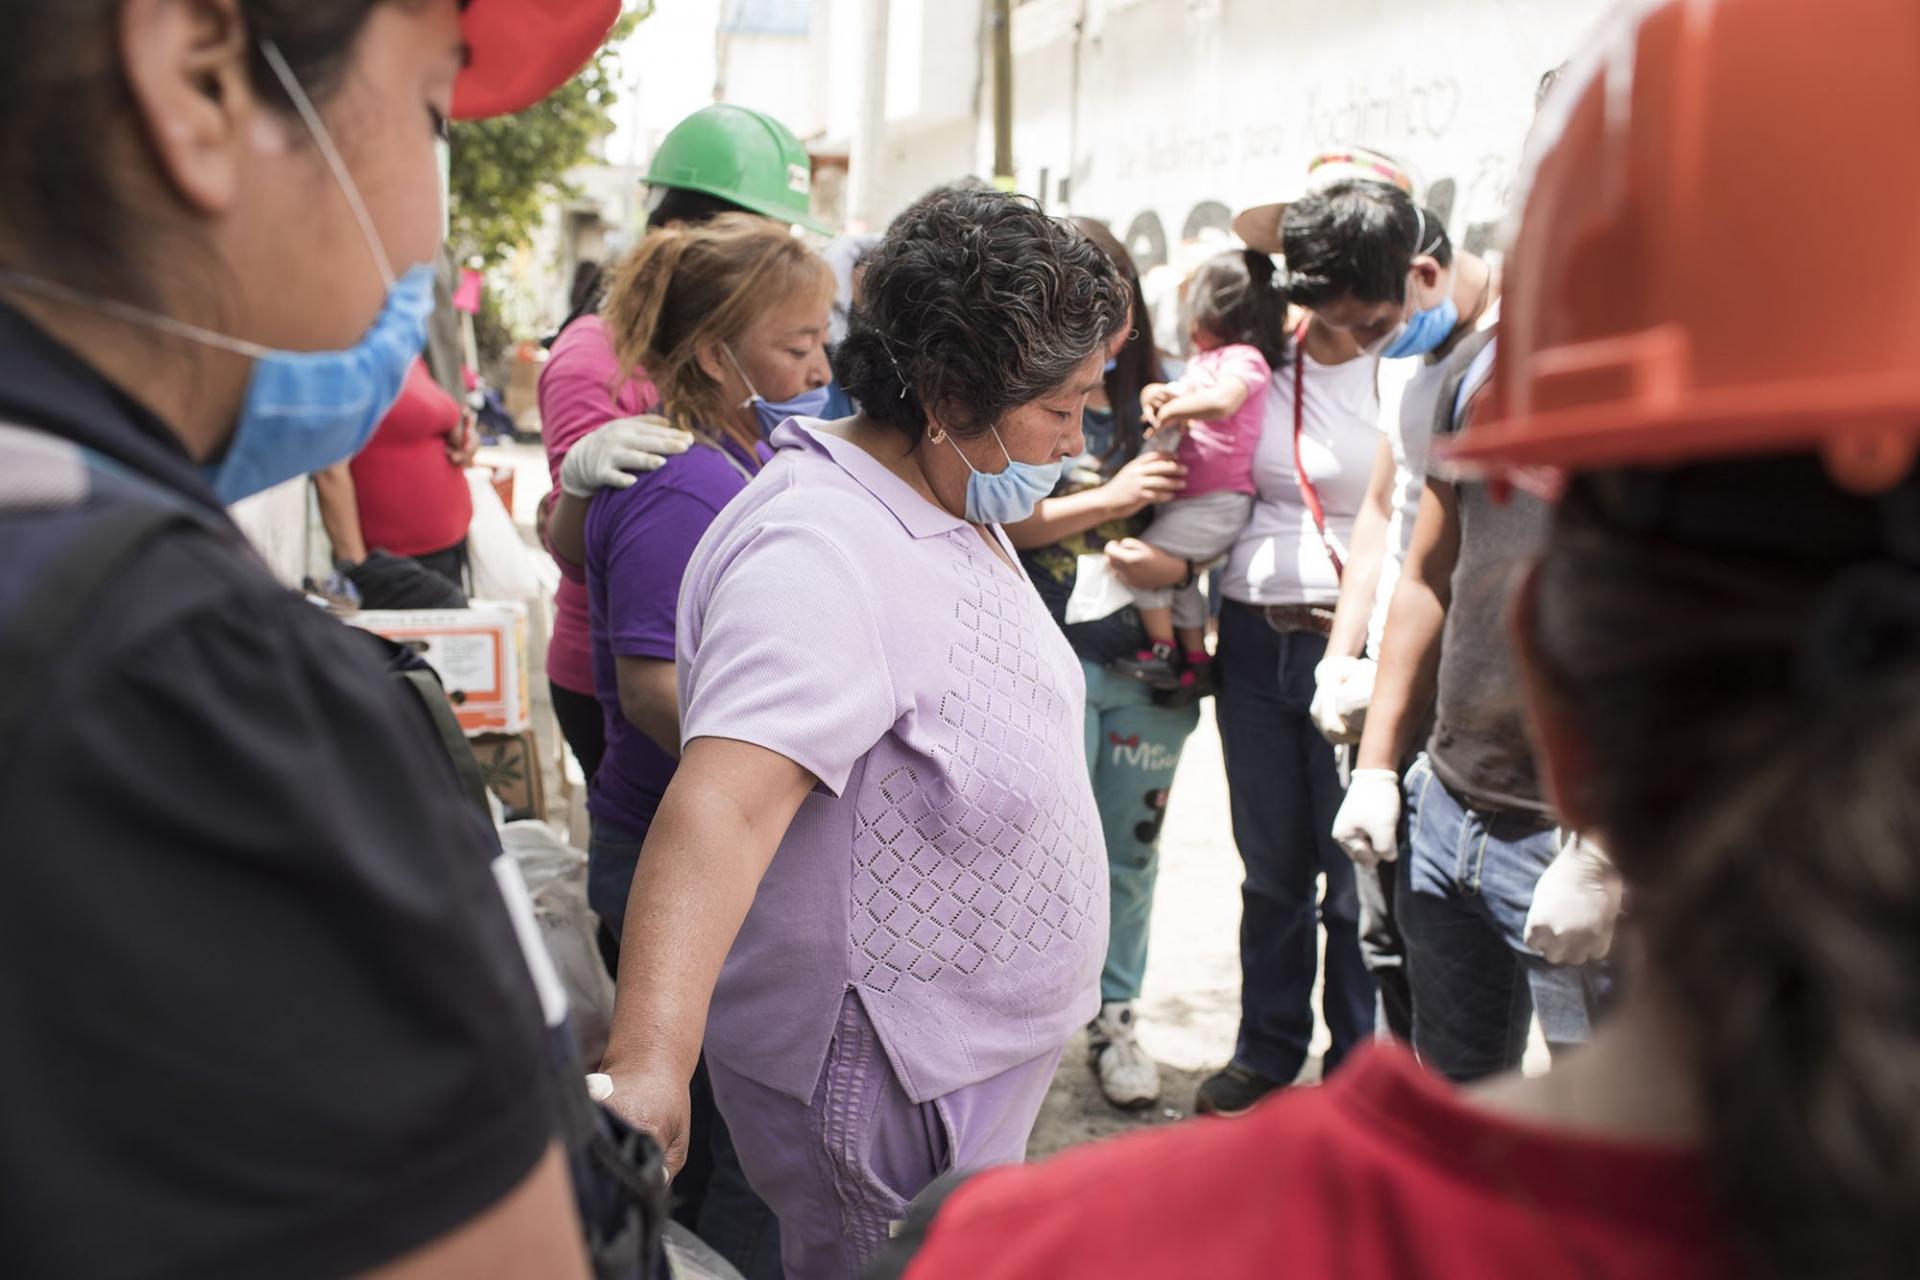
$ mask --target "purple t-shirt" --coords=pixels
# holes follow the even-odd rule
[[[706,1051],[731,1070],[802,1101],[811,1099],[846,991],[857,992],[908,1095],[922,1103],[1056,1051],[1098,1010],[1098,977],[1107,944],[1108,866],[1085,761],[1083,676],[1079,662],[1023,572],[995,556],[974,528],[928,501],[871,455],[809,420],[791,420],[773,434],[776,455],[760,478],[716,519],[687,567],[678,622],[683,741],[712,736],[757,744],[801,764],[820,781],[787,830],[726,961],[711,1004]]]
[[[588,597],[594,683],[605,726],[606,754],[589,791],[588,808],[593,817],[644,838],[676,762],[624,716],[619,703],[616,657],[675,661],[676,607],[682,576],[700,540],[719,513],[749,483],[743,470],[759,465],[743,449],[728,442],[726,452],[698,445],[654,472],[640,475],[629,489],[603,489],[591,503],[586,523]],[[760,459],[771,457],[771,451],[761,445]]]

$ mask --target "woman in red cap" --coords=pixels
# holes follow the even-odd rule
[[[0,72],[0,569],[0,806],[7,814],[0,930],[0,1270],[15,1275],[585,1276],[589,1257],[571,1177],[551,1041],[566,1010],[511,866],[442,746],[431,704],[390,675],[391,652],[276,585],[226,514],[226,503],[348,459],[371,435],[423,345],[443,204],[436,153],[449,117],[520,109],[576,71],[617,17],[617,0],[63,0],[8,7]]]

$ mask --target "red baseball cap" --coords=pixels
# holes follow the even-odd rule
[[[470,58],[455,84],[452,114],[455,119],[478,119],[518,112],[541,100],[578,72],[598,50],[621,13],[621,0],[466,0],[460,19]]]

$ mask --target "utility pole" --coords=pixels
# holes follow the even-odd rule
[[[863,33],[862,100],[849,150],[847,217],[850,225],[872,230],[881,223],[880,194],[882,158],[885,149],[890,0],[862,0]]]
[[[991,0],[991,28],[994,98],[994,184],[1003,191],[1013,191],[1016,186],[1013,156],[1013,72],[1011,42],[1012,0]]]

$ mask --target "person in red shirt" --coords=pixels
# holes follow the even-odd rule
[[[399,397],[364,450],[353,459],[316,476],[322,519],[334,548],[335,561],[350,571],[364,563],[375,550],[415,560],[464,592],[467,588],[467,531],[472,519],[472,500],[465,473],[478,448],[478,436],[465,409],[433,379],[424,358],[412,365]]]
[[[1905,136],[1920,107],[1920,12],[1907,0],[1645,0],[1622,8],[1545,102],[1526,166],[1526,209],[1512,250],[1498,355],[1463,435],[1435,451],[1439,462],[1555,501],[1547,548],[1516,591],[1513,626],[1536,750],[1563,821],[1608,854],[1627,894],[1618,947],[1625,992],[1611,1019],[1543,1076],[1505,1075],[1459,1090],[1392,1045],[1368,1048],[1326,1086],[1278,1094],[1245,1118],[1166,1128],[962,1184],[930,1220],[921,1206],[879,1274],[919,1280],[1169,1276],[1276,1277],[1862,1278],[1914,1275],[1920,1252],[1920,612],[1920,379],[1913,372],[1920,156]],[[1870,270],[1799,272],[1790,310],[1752,255],[1812,231],[1869,256]],[[1872,191],[1835,192],[1844,177],[1872,164]]]

